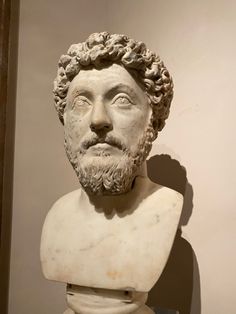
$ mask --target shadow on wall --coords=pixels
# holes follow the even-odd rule
[[[161,276],[156,284],[150,292],[147,304],[150,306],[178,310],[180,314],[201,314],[200,282],[199,271],[195,254],[190,244],[185,239],[181,237],[181,226],[187,225],[193,209],[193,191],[192,187],[187,180],[187,176],[185,168],[176,160],[172,159],[169,155],[156,155],[149,159],[147,162],[148,175],[151,180],[162,185],[166,186],[179,192],[184,196],[184,202],[178,230],[174,242],[168,261]]]

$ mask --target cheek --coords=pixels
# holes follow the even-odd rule
[[[151,110],[147,110],[143,111],[139,110],[128,110],[123,114],[117,115],[117,116],[113,118],[113,122],[114,130],[119,131],[129,136],[133,136],[136,138],[138,137],[139,133],[143,134],[149,123],[151,116]]]
[[[143,137],[146,130],[149,125],[149,124],[151,117],[152,112],[151,110],[143,111],[139,110],[136,112],[129,112],[125,115],[119,119],[117,119],[115,124],[114,127],[114,131],[122,136],[127,147],[129,147],[131,151],[135,151],[137,148],[137,146],[140,141]]]
[[[82,137],[85,135],[87,128],[85,125],[84,121],[73,115],[68,115],[64,127],[64,134],[67,141],[74,150],[76,150],[78,146],[79,147]]]

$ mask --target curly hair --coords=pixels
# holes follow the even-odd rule
[[[162,129],[169,114],[170,105],[173,97],[173,81],[168,71],[159,57],[148,49],[144,43],[133,40],[124,35],[114,34],[109,34],[108,32],[92,33],[85,42],[71,45],[67,53],[59,58],[57,77],[54,82],[54,94],[55,106],[59,116],[60,121],[64,124],[63,117],[68,89],[71,81],[79,73],[80,69],[93,68],[101,68],[110,64],[115,63],[125,67],[143,87],[147,95],[153,111],[151,123],[152,122],[153,127],[156,138],[158,132]]]

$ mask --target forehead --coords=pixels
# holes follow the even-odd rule
[[[144,95],[144,91],[139,85],[133,77],[123,66],[117,64],[113,64],[110,66],[105,68],[99,69],[94,69],[96,68],[85,70],[81,70],[75,77],[72,81],[70,85],[69,91],[78,90],[76,89],[90,90],[96,93],[102,93],[115,87],[120,87],[127,88],[127,91],[131,91]]]

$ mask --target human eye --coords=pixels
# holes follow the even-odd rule
[[[120,108],[126,109],[130,108],[133,104],[133,103],[128,95],[124,94],[120,94],[118,95],[113,99],[112,104],[114,104]]]
[[[89,107],[91,105],[90,102],[85,96],[80,95],[76,97],[75,97],[73,101],[72,108],[73,109],[85,109]]]

